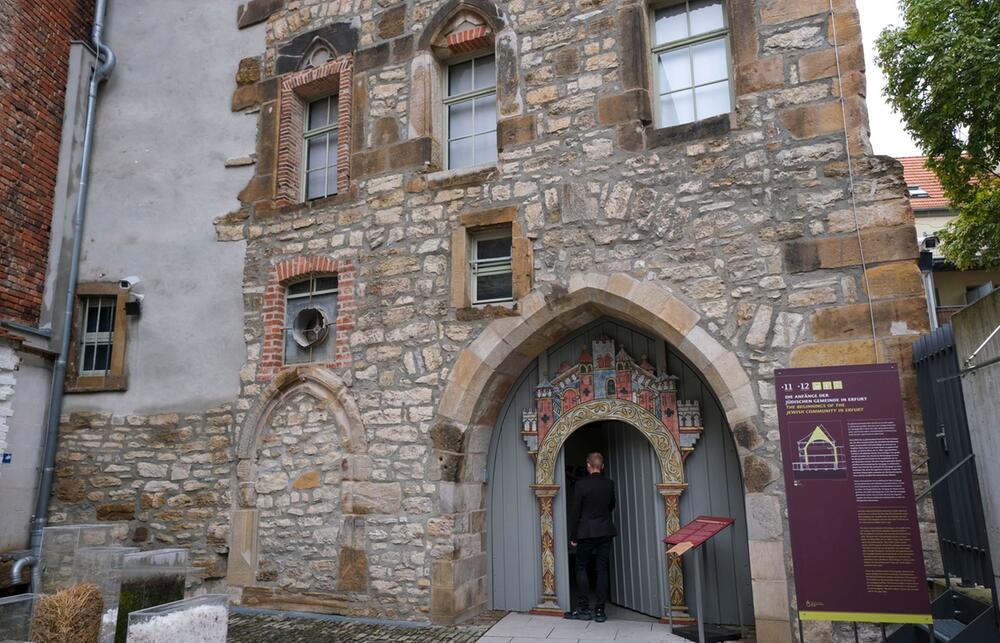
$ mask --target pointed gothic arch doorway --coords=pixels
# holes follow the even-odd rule
[[[636,426],[638,417],[611,417],[593,412],[587,421],[579,421],[569,430],[550,421],[548,429],[565,433],[533,458],[531,440],[539,438],[525,424],[525,410],[540,410],[535,394],[539,385],[557,383],[563,394],[571,388],[570,401],[581,413],[587,405],[572,397],[584,389],[556,381],[579,379],[578,365],[584,348],[594,352],[594,341],[606,337],[620,350],[656,377],[668,374],[675,377],[676,400],[696,400],[705,432],[682,434],[679,425],[669,441],[674,449],[687,453],[680,478],[661,469],[659,482],[691,483],[679,498],[679,522],[710,512],[737,518],[737,529],[714,545],[708,556],[707,586],[713,598],[704,605],[708,622],[735,624],[751,619],[753,614],[743,489],[736,448],[717,397],[693,367],[661,338],[606,317],[576,331],[542,353],[516,381],[499,414],[487,457],[487,531],[490,607],[525,612],[546,603],[553,611],[570,607],[570,578],[565,531],[566,509],[564,443],[575,430],[594,421],[619,420]],[[666,567],[658,541],[666,533],[669,504],[661,497],[653,518],[657,529],[656,561],[649,561],[648,567],[656,566],[660,599],[653,615],[665,617],[671,603],[676,616],[687,601],[666,599]],[[595,399],[610,388],[597,372],[592,379]],[[535,494],[547,484],[551,484],[550,513],[546,516],[545,501]],[[648,579],[625,578],[622,570],[618,571],[622,585],[649,583]],[[650,399],[640,400],[640,391],[629,392],[627,397],[649,408]],[[648,416],[658,420],[663,409],[654,401]],[[622,399],[618,406],[630,412],[641,405]],[[544,472],[541,476],[535,460],[542,460]],[[663,443],[659,452],[671,446]]]

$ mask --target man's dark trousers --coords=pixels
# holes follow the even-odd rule
[[[576,569],[578,589],[578,605],[581,610],[588,610],[589,585],[587,571],[589,560],[596,557],[597,593],[596,609],[603,612],[608,595],[611,541],[618,534],[611,515],[616,503],[613,482],[599,473],[592,472],[587,476],[577,481],[574,487],[574,496],[570,511],[569,532],[570,540],[577,542]]]
[[[609,577],[610,555],[613,536],[603,536],[595,538],[582,538],[577,542],[576,559],[576,572],[578,596],[578,607],[582,610],[588,609],[588,599],[590,588],[588,573],[588,568],[591,558],[596,558],[596,595],[595,608],[600,611],[604,611],[609,591]]]

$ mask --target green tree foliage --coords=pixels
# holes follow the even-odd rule
[[[928,165],[939,178],[959,217],[942,233],[944,255],[961,269],[977,267],[1000,267],[1000,79],[1000,0],[900,0],[904,26],[884,30],[877,41],[877,60],[887,77],[885,94],[929,159]]]

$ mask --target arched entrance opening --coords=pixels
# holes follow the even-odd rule
[[[672,608],[675,618],[689,616],[685,594],[668,598],[666,565],[660,540],[666,535],[672,501],[679,509],[674,526],[705,513],[736,517],[737,527],[710,545],[708,555],[706,617],[709,622],[736,625],[750,620],[753,612],[742,479],[735,445],[719,400],[691,363],[661,338],[639,328],[605,317],[586,325],[547,348],[519,375],[499,412],[491,435],[486,472],[489,607],[525,612],[539,607],[538,597],[549,595],[552,611],[570,608],[572,576],[566,537],[567,471],[572,471],[578,451],[598,442],[608,450],[609,477],[617,474],[623,501],[617,518],[626,529],[616,545],[613,602],[660,619]],[[613,344],[616,358],[626,354],[640,370],[671,379],[673,406],[659,406],[661,390],[654,400],[644,396],[642,388],[625,392],[607,387],[612,372],[601,373],[598,341]],[[547,436],[533,455],[524,411],[534,409],[539,426],[548,407],[539,403],[538,394],[548,395],[547,386],[554,384],[553,403],[565,403],[568,391],[572,413],[553,407],[552,442]],[[594,365],[590,378],[574,369],[588,351]],[[538,488],[551,485],[551,527]],[[675,591],[693,571],[678,568],[670,574]],[[596,399],[585,403],[574,398],[591,387]],[[675,432],[659,421],[674,414]],[[551,578],[544,578],[548,555],[552,555]],[[615,360],[610,369],[617,375],[623,366]],[[552,547],[546,552],[546,530],[551,533]],[[612,400],[606,393],[612,389],[620,393]],[[565,385],[576,377],[580,384]],[[671,470],[671,462],[682,470]]]
[[[604,475],[614,482],[616,505],[612,515],[618,534],[612,543],[609,591],[607,613],[611,619],[646,620],[660,618],[666,589],[663,585],[663,547],[659,546],[664,521],[662,501],[656,487],[661,481],[658,461],[650,442],[636,429],[626,422],[614,421],[600,421],[583,426],[571,435],[563,447],[563,473],[567,507],[573,507],[576,482],[587,475],[585,460],[590,453],[599,452],[606,458]],[[569,581],[570,605],[577,605],[579,596],[575,575],[576,566],[576,551],[570,544],[567,553],[570,576]],[[594,605],[593,586],[587,604]],[[590,569],[591,585],[595,580],[595,570]]]

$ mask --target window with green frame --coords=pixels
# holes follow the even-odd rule
[[[490,54],[449,65],[447,69],[445,107],[447,142],[447,166],[450,170],[494,163],[497,158],[496,64],[494,55]]]
[[[306,118],[306,124],[303,134],[305,140],[304,185],[304,198],[308,200],[326,197],[337,193],[339,117],[339,104],[337,96],[329,96],[309,103]]]
[[[513,301],[512,229],[508,227],[489,229],[474,233],[472,237],[471,268],[471,300],[474,305]]]
[[[657,103],[655,107],[658,127],[667,127],[687,123],[730,112],[732,108],[728,37],[723,0],[687,0],[655,9],[653,13],[652,37]]]

